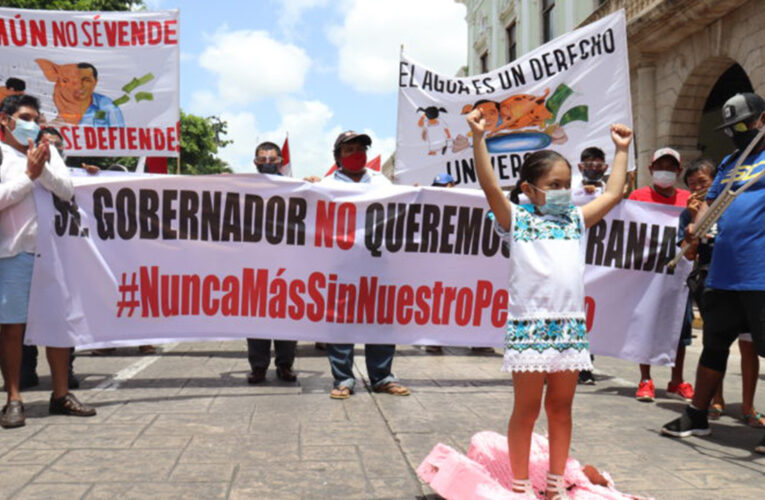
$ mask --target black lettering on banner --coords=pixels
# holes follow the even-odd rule
[[[420,225],[417,221],[417,217],[422,209],[422,204],[414,204],[409,206],[409,209],[407,214],[406,235],[405,252],[418,252],[417,238],[420,230]]]
[[[385,221],[385,246],[387,251],[393,253],[398,252],[402,247],[404,240],[404,226],[406,210],[406,204],[402,203],[388,203],[387,214]]]
[[[62,236],[68,233],[69,236],[88,237],[89,232],[87,228],[82,228],[81,217],[79,212],[79,208],[74,198],[70,201],[65,201],[52,194],[54,208],[58,213],[54,218],[54,230],[58,236]]]
[[[483,221],[483,210],[479,208],[463,207],[459,207],[457,229],[455,245],[456,253],[464,255],[478,255],[479,240],[481,239],[481,225]]]
[[[431,204],[425,204],[423,207],[421,245],[420,252],[436,252],[438,245],[438,229],[440,222],[440,206]]]
[[[221,200],[222,194],[219,190],[212,193],[205,190],[202,194],[202,210],[201,233],[201,240],[219,241],[220,233],[221,205]]]
[[[140,239],[155,239],[159,238],[159,219],[158,212],[160,204],[159,195],[156,191],[147,189],[139,189],[139,209]]]
[[[241,241],[241,231],[240,204],[239,193],[231,192],[226,193],[222,224],[221,241],[232,241],[236,242]]]
[[[449,241],[450,237],[454,232],[455,228],[452,219],[456,214],[457,210],[457,207],[452,205],[445,205],[443,208],[443,221],[441,229],[441,235],[439,253],[445,254],[449,254],[453,252],[453,246]]]
[[[385,224],[384,225],[385,216],[384,209],[381,203],[372,203],[367,208],[365,216],[365,246],[370,252],[371,256],[378,257],[382,256],[380,249],[384,244],[384,236]]]
[[[257,242],[261,240],[262,236],[262,227],[260,223],[263,219],[264,207],[264,202],[261,196],[246,193],[244,205],[244,217],[243,240],[247,242]]]
[[[200,203],[198,193],[194,191],[182,190],[180,192],[179,215],[179,238],[182,240],[186,239],[191,240],[197,240],[199,232],[199,222],[198,215]]]
[[[305,245],[305,220],[307,213],[307,201],[303,198],[290,197],[288,203],[287,226],[287,244],[296,245]]]
[[[111,192],[107,188],[101,187],[95,190],[93,194],[93,204],[94,216],[96,223],[98,237],[103,240],[115,239],[115,216],[113,211],[104,212],[105,209],[113,209],[113,202]]]
[[[178,190],[163,190],[162,209],[162,238],[165,240],[175,240],[178,236],[177,231],[173,228],[173,224],[177,217],[177,210],[173,207],[173,203],[177,200],[178,194]]]
[[[625,221],[620,219],[614,219],[609,222],[603,219],[588,230],[585,262],[590,265],[630,269],[649,272],[662,273],[666,271],[668,275],[674,273],[665,266],[675,256],[676,236],[676,227],[670,226],[650,225],[650,234],[646,240],[649,223],[630,221],[628,226],[625,243]]]
[[[136,235],[138,228],[138,223],[136,219],[136,199],[134,191],[128,188],[123,188],[117,191],[115,209],[117,213],[117,233],[121,239],[126,240],[132,239]]]

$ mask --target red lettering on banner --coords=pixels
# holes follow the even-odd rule
[[[47,33],[44,22],[43,20],[30,20],[30,35],[33,46],[47,46]]]
[[[220,290],[220,281],[218,277],[214,275],[209,275],[204,278],[202,288],[202,310],[206,315],[211,316],[215,315],[218,311],[220,302],[218,298],[213,298],[212,293]]]
[[[145,31],[145,23],[132,21],[131,23],[132,41],[133,45],[145,45],[146,40]]]
[[[239,279],[235,276],[227,276],[224,279],[222,288],[225,293],[221,300],[221,313],[225,316],[239,316]]]
[[[97,140],[96,131],[92,128],[89,127],[84,129],[85,133],[85,149],[97,149]]]
[[[252,269],[245,269],[243,274],[242,295],[242,315],[247,316],[255,316],[264,317],[266,310],[266,296],[268,280],[268,271],[264,269],[259,269],[257,275],[257,280]]]
[[[161,129],[154,129],[154,149],[159,150],[165,148],[165,137]]]
[[[178,138],[178,128],[174,127],[167,127],[167,151],[177,151],[178,149],[177,136]]]
[[[162,24],[158,21],[149,21],[147,24],[148,30],[147,28],[148,33],[147,40],[149,45],[157,45],[161,44],[162,40]]]
[[[163,42],[167,45],[176,45],[178,42],[177,33],[177,25],[178,21],[174,19],[175,20],[167,20],[163,23],[165,27],[164,32],[165,37]]]
[[[473,291],[469,288],[461,288],[457,294],[455,312],[455,320],[459,326],[465,326],[470,322],[473,303]]]
[[[325,247],[332,248],[334,225],[335,208],[336,204],[333,202],[326,202],[323,200],[319,200],[316,209],[317,212],[315,228],[315,241],[314,245],[317,247],[322,247],[322,236]]]
[[[138,129],[139,137],[139,149],[143,150],[147,150],[151,149],[151,129],[141,128]]]
[[[593,324],[596,306],[595,308],[595,301],[592,297],[588,296],[585,299],[586,331],[590,332]]]
[[[158,266],[152,266],[149,271],[148,267],[142,266],[140,270],[141,296],[142,312],[142,317],[159,317],[159,295],[157,287],[159,286],[158,271]]]
[[[483,309],[487,307],[491,304],[492,292],[493,287],[491,282],[484,280],[480,280],[477,282],[475,306],[473,314],[473,326],[479,326],[481,320]]]
[[[127,139],[128,149],[137,149],[136,144],[136,132],[137,132],[135,128],[132,127],[127,129]]]
[[[430,287],[424,286],[419,286],[416,291],[416,302],[418,309],[414,317],[416,325],[424,325],[430,323],[430,305],[431,291]]]
[[[356,208],[354,204],[346,202],[339,204],[337,222],[336,235],[336,239],[338,247],[343,250],[347,250],[353,247],[355,239]]]
[[[404,285],[399,288],[396,303],[396,321],[400,324],[405,325],[411,322],[413,315],[412,306],[414,295],[412,287],[407,285]]]
[[[313,302],[307,306],[307,318],[313,322],[317,322],[321,321],[324,315],[324,311],[325,307],[324,298],[319,289],[324,287],[326,284],[326,280],[323,274],[319,272],[314,272],[309,276],[308,283],[308,293]]]
[[[132,282],[127,278],[131,273],[123,273],[117,317],[121,317],[124,309],[130,309],[124,317],[132,317],[134,308],[141,308],[141,317],[210,316],[237,317],[264,317],[272,319],[309,320],[313,322],[335,322],[340,324],[409,325],[414,321],[417,325],[435,324],[433,318],[440,312],[442,325],[480,326],[490,304],[491,324],[500,329],[506,322],[508,294],[504,289],[494,290],[490,281],[479,280],[472,286],[443,286],[442,282],[414,287],[410,285],[378,284],[379,277],[364,276],[353,282],[339,283],[337,274],[326,275],[319,271],[312,272],[307,280],[285,277],[286,268],[281,268],[271,277],[268,269],[243,268],[241,276],[160,274],[158,266],[142,266],[139,273],[132,272]],[[589,326],[594,309],[594,301],[588,296],[587,311]],[[455,320],[450,322],[452,309]],[[140,284],[135,283],[136,273]]]
[[[505,290],[499,290],[494,296],[491,319],[492,325],[498,328],[507,326],[507,309],[509,301],[509,293]]]

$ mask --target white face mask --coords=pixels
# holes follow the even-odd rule
[[[653,184],[658,187],[663,188],[667,188],[675,185],[677,178],[677,173],[669,171],[654,171],[652,175],[653,179]]]
[[[537,208],[544,214],[559,215],[565,214],[569,210],[571,203],[571,189],[566,189],[544,190],[530,183],[528,184],[538,191],[545,193],[545,203]]]

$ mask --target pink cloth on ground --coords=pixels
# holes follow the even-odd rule
[[[442,443],[435,446],[417,469],[417,475],[440,495],[449,500],[499,500],[525,498],[523,495],[512,492],[512,473],[509,460],[506,437],[494,432],[484,431],[476,434],[472,437],[467,457]],[[600,472],[610,482],[608,487],[593,484],[584,473],[582,465],[575,459],[569,457],[564,476],[570,498],[574,500],[633,500],[642,498],[618,492],[615,487],[608,473]],[[529,465],[529,477],[536,492],[544,492],[549,463],[549,447],[547,438],[535,433],[532,437]]]

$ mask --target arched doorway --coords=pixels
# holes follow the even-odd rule
[[[722,121],[721,108],[725,101],[737,93],[748,92],[753,92],[752,84],[746,72],[737,62],[728,67],[718,79],[709,93],[705,102],[698,128],[698,148],[701,152],[701,156],[712,159],[718,164],[723,157],[732,152],[735,148],[731,140],[723,132],[713,130]]]

